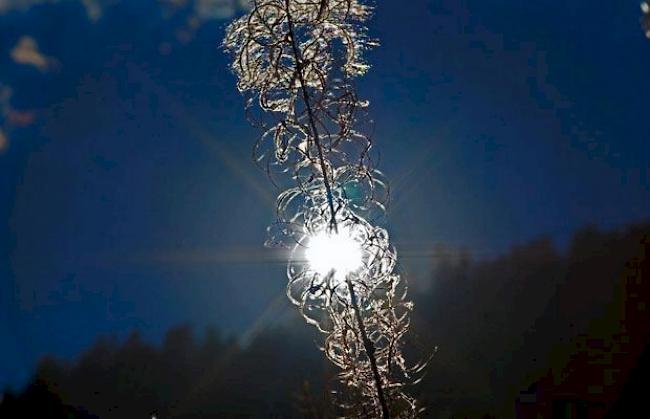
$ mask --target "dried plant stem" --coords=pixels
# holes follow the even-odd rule
[[[287,266],[287,296],[299,309],[305,320],[326,335],[323,350],[328,359],[341,369],[338,379],[348,389],[333,393],[348,417],[383,419],[415,419],[421,411],[415,399],[404,392],[405,385],[416,382],[424,364],[409,367],[401,351],[413,304],[407,300],[407,286],[396,271],[397,255],[386,230],[373,224],[384,216],[389,196],[387,181],[381,172],[375,169],[369,152],[373,141],[361,129],[368,102],[358,98],[351,80],[364,74],[369,67],[361,55],[378,43],[367,37],[364,24],[373,10],[361,0],[254,0],[251,11],[228,25],[223,45],[234,57],[232,68],[238,79],[238,89],[251,95],[248,102],[250,110],[256,99],[263,116],[256,123],[264,130],[255,147],[255,160],[265,165],[269,177],[278,175],[283,182],[292,182],[277,196],[277,220],[269,229],[268,245],[288,247],[292,251]],[[336,250],[318,247],[321,239],[335,247],[352,249],[350,256],[358,257],[354,268],[337,261]],[[334,260],[327,261],[324,272],[317,260],[320,256]]]
[[[337,232],[337,226],[331,186],[328,178],[327,167],[315,120],[306,86],[302,72],[303,67],[301,54],[295,40],[293,22],[291,18],[289,0],[285,0],[287,10],[288,32],[291,41],[292,49],[296,63],[297,74],[312,133],[318,152],[318,156],[320,164],[327,196],[328,203],[331,214],[330,226]],[[377,391],[378,400],[381,406],[382,414],[382,419],[390,419],[390,414],[386,400],[380,374],[377,367],[377,362],[374,355],[375,349],[373,343],[368,337],[362,316],[352,282],[348,278],[347,283],[351,298],[351,302],[358,325],[359,332],[367,355],[370,363]]]
[[[292,49],[296,63],[296,72],[300,83],[300,87],[302,94],[314,140],[317,147],[320,166],[323,176],[323,180],[326,191],[327,199],[331,215],[330,223],[335,232],[338,231],[335,215],[334,202],[331,186],[327,173],[327,166],[325,162],[324,154],[317,128],[314,115],[305,82],[302,70],[304,68],[300,51],[296,41],[293,21],[291,17],[289,0],[285,0],[288,26],[288,36],[290,37]]]
[[[368,337],[352,282],[348,278],[347,283],[350,294],[351,303],[354,311],[366,354],[367,354],[372,371],[377,392],[378,400],[381,406],[382,414],[382,419],[390,419],[390,414],[386,400],[380,374],[377,367],[377,361],[374,354],[375,352],[375,348],[372,342]]]

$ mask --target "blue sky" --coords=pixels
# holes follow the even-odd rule
[[[0,11],[0,85],[5,92],[0,124],[6,143],[0,157],[0,387],[23,385],[39,357],[48,352],[71,359],[101,334],[124,335],[135,328],[156,342],[170,325],[187,322],[200,327],[213,323],[230,333],[244,333],[274,323],[286,309],[282,256],[263,247],[266,226],[273,220],[274,189],[249,157],[257,133],[245,120],[243,100],[228,69],[228,57],[218,48],[227,19],[239,6],[214,11],[206,1],[189,2],[179,9],[153,0],[94,2],[96,10],[71,0]],[[511,245],[548,235],[562,248],[577,229],[591,223],[607,230],[650,218],[650,151],[647,116],[650,93],[650,45],[639,25],[640,11],[637,2],[557,2],[416,0],[409,2],[379,2],[369,30],[383,45],[367,55],[373,69],[358,84],[361,95],[369,99],[380,166],[393,182],[389,229],[402,255],[402,269],[412,282],[425,287],[434,243],[467,248],[480,258],[506,252]]]

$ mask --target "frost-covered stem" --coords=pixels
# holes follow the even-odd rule
[[[302,71],[303,67],[302,57],[296,41],[293,22],[291,17],[290,8],[290,0],[285,0],[286,12],[288,24],[288,35],[291,40],[291,44],[296,64],[296,70],[299,81],[302,94],[315,143],[317,147],[320,166],[323,174],[324,186],[325,186],[327,199],[331,215],[330,223],[336,233],[337,225],[335,217],[335,213],[333,195],[327,173],[327,166],[325,162],[324,154],[317,128],[314,116]]]
[[[382,419],[390,419],[390,414],[386,400],[380,374],[377,367],[377,362],[374,355],[375,351],[374,345],[368,337],[352,282],[349,278],[346,281],[350,295],[352,305],[362,339],[365,351],[368,357],[373,375],[378,397],[382,412]]]

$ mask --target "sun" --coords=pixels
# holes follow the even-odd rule
[[[330,274],[333,270],[336,277],[340,278],[344,278],[349,274],[359,269],[363,263],[363,250],[361,244],[350,235],[349,229],[341,228],[336,232],[321,231],[308,239],[307,247],[305,253],[306,260],[310,268],[320,275],[324,276]]]

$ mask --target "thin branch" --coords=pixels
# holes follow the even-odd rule
[[[285,0],[287,20],[290,40],[296,63],[296,72],[299,80],[305,106],[307,111],[312,133],[318,152],[319,161],[321,168],[328,203],[330,211],[330,223],[336,233],[338,230],[335,215],[333,196],[330,183],[328,177],[328,172],[323,150],[315,121],[314,114],[312,110],[309,95],[306,86],[304,76],[302,71],[303,67],[302,55],[296,42],[294,26],[291,16],[290,7],[290,0]]]
[[[377,367],[377,361],[375,357],[375,348],[373,343],[368,337],[357,299],[352,282],[350,279],[346,280],[351,299],[351,301],[355,314],[365,350],[370,362],[378,397],[382,412],[382,419],[390,419],[390,412],[388,408],[380,374]]]

